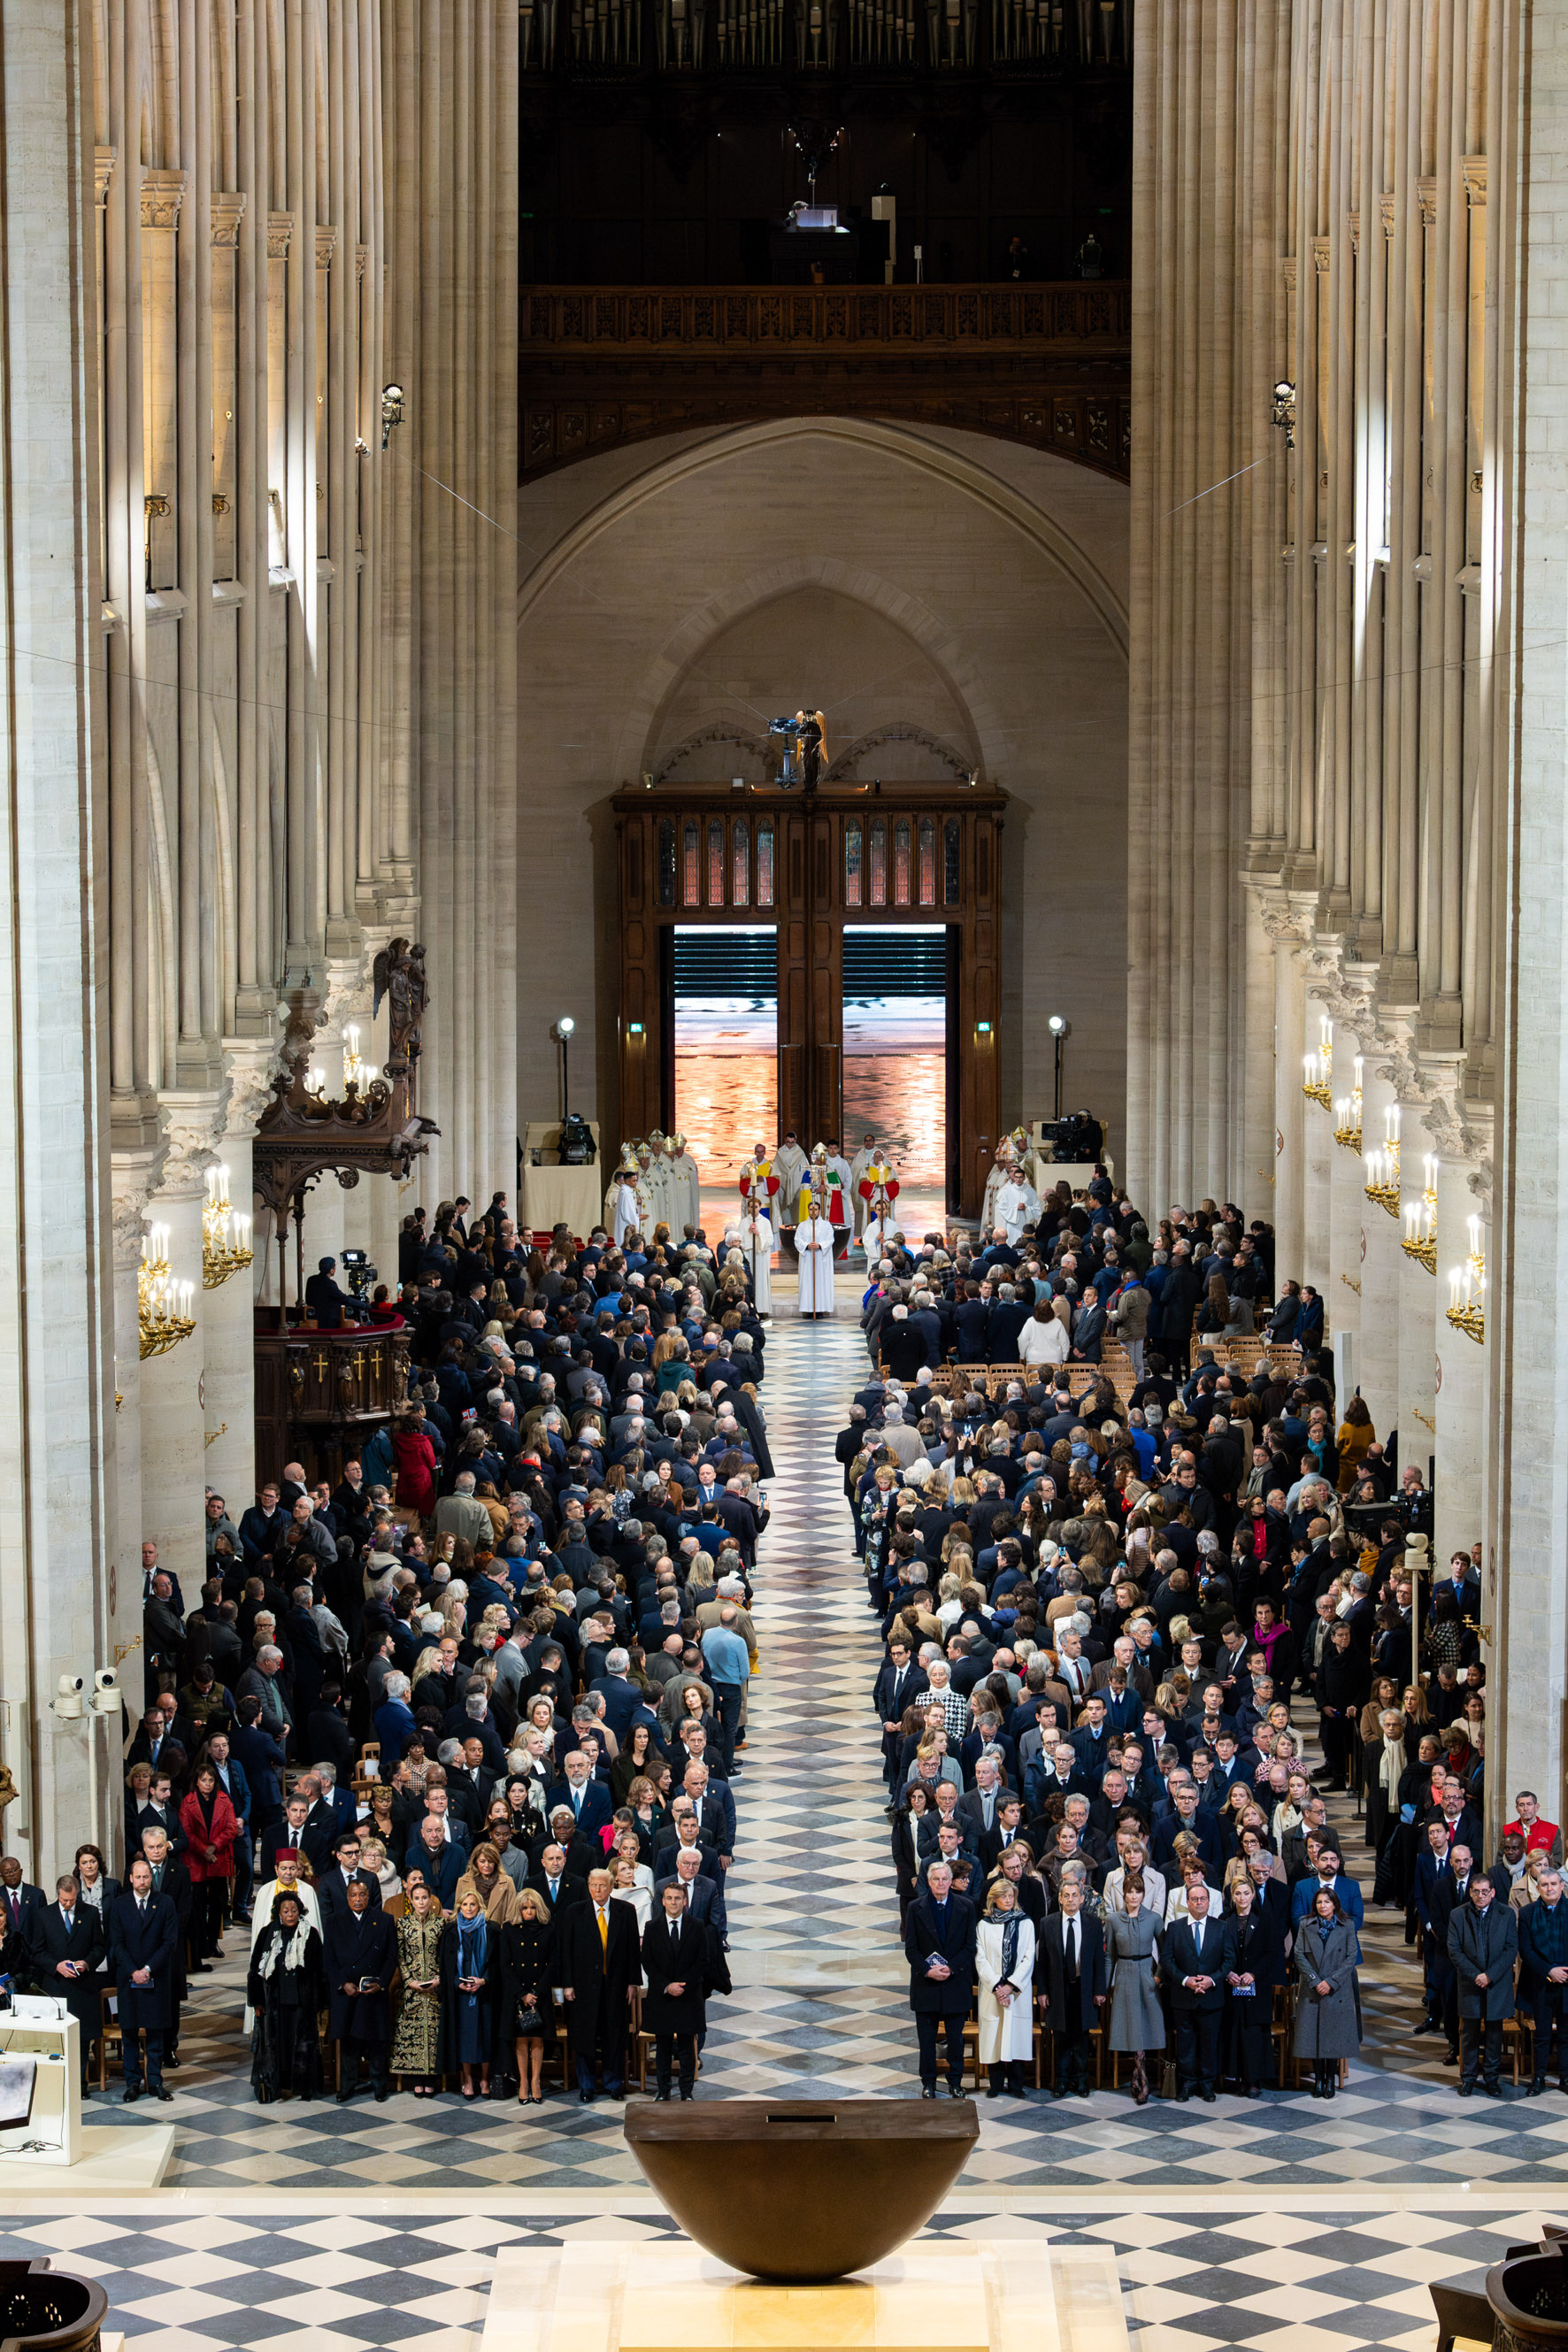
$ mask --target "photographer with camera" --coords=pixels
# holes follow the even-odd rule
[[[357,1324],[360,1319],[359,1302],[352,1293],[343,1291],[335,1280],[336,1260],[330,1255],[320,1259],[318,1272],[308,1279],[305,1289],[305,1302],[319,1329],[336,1329]]]

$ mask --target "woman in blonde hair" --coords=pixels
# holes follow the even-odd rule
[[[976,1936],[976,1971],[979,1986],[979,2062],[989,2068],[988,2096],[1025,2097],[1021,2073],[1033,2050],[1033,2011],[1031,1996],[1036,1960],[1036,1935],[1033,1923],[1019,1908],[1016,1888],[1006,1876],[994,1879],[986,1892],[984,1915]]]

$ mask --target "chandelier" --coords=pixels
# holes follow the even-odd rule
[[[225,1163],[206,1171],[207,1197],[203,1208],[203,1288],[212,1290],[253,1264],[250,1216],[235,1214],[229,1202],[229,1168]]]
[[[168,1227],[153,1224],[143,1244],[142,1257],[138,1275],[139,1354],[142,1360],[165,1353],[193,1334],[195,1327],[191,1309],[194,1297],[194,1284],[173,1279],[168,1256]]]

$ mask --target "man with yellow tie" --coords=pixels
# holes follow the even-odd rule
[[[575,2065],[581,2103],[589,2104],[595,2095],[596,2076],[601,2068],[605,2091],[615,2100],[625,2099],[626,2042],[633,1988],[640,1978],[637,1914],[629,1904],[610,1902],[612,1879],[605,1869],[595,1869],[587,1876],[588,1901],[557,1916],[554,1947],[554,1982],[563,1998],[570,2049]]]

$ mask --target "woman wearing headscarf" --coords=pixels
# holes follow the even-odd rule
[[[306,2100],[321,2095],[323,2084],[317,2019],[327,2001],[321,1939],[306,1916],[298,1893],[287,1891],[278,1894],[271,1918],[263,1927],[251,1952],[247,1997],[254,2015],[252,2083],[256,2099],[263,2105],[291,2094]]]
[[[1019,1906],[1016,1889],[1010,1879],[1000,1876],[992,1883],[985,1898],[985,1912],[976,1934],[976,1971],[979,1986],[979,2062],[990,2068],[989,2096],[1024,2097],[1023,2067],[1033,2053],[1033,1982],[1036,1957],[1035,1926]]]
[[[500,1929],[490,1926],[482,1908],[480,1894],[471,1876],[464,1876],[455,1894],[455,1913],[444,1930],[440,1945],[441,2018],[440,2072],[461,2072],[463,2098],[489,2097],[502,1974],[500,1946]]]

